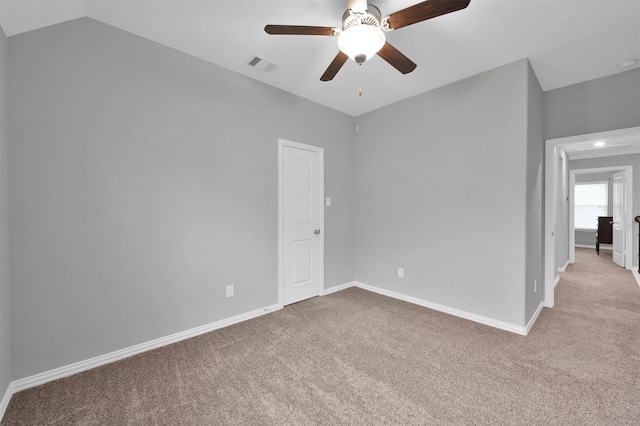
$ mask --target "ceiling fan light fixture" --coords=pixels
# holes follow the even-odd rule
[[[295,25],[266,25],[264,31],[271,35],[305,35],[338,36],[338,46],[340,50],[321,77],[321,81],[331,81],[349,58],[360,65],[376,54],[404,75],[413,71],[417,65],[387,41],[383,31],[391,31],[411,25],[466,8],[471,0],[426,0],[390,14],[383,18],[379,8],[365,0],[347,0],[348,9],[343,13],[341,30],[334,27],[307,26]]]
[[[379,51],[384,46],[386,39],[382,30],[378,27],[365,24],[361,24],[348,27],[343,31],[338,38],[338,48],[351,59],[360,64],[369,59]]]

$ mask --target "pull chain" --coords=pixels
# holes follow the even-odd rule
[[[360,72],[361,64],[358,64],[357,69],[356,80],[358,92],[358,96],[356,99],[356,133],[359,133],[359,115],[360,97],[362,96],[361,77]]]

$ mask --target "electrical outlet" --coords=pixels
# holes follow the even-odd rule
[[[331,199],[330,197],[326,197],[326,207],[330,207],[331,205]]]
[[[234,287],[233,285],[230,285],[226,286],[226,296],[227,298],[235,296],[234,295]]]
[[[538,292],[537,291],[537,280],[534,280],[534,293]]]
[[[398,277],[400,278],[404,278],[404,268],[398,268]]]

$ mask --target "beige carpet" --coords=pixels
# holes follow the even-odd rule
[[[576,264],[568,267],[556,289],[556,308],[544,310],[527,338],[354,288],[289,306],[284,310],[16,394],[12,399],[1,425],[136,424],[194,425],[263,424],[370,424],[633,425],[640,425],[640,289],[630,272],[614,266],[607,250],[598,257],[592,250],[578,249]]]

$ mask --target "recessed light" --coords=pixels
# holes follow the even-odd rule
[[[599,141],[592,144],[596,147],[601,147],[605,145],[605,142],[603,141]]]
[[[622,62],[618,64],[618,68],[621,69],[632,67],[638,65],[638,59],[631,59]]]

